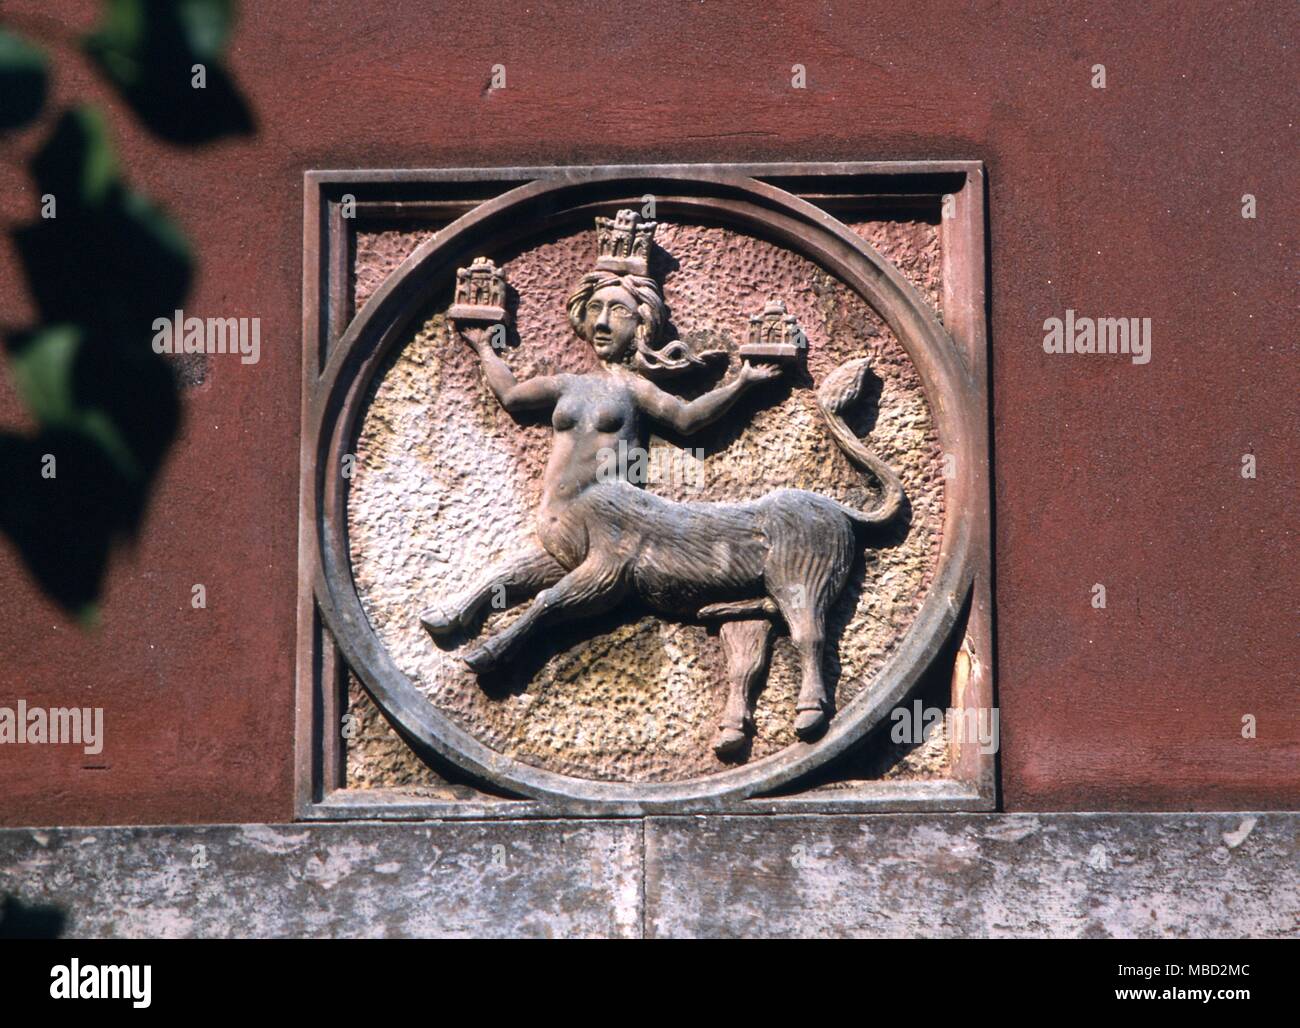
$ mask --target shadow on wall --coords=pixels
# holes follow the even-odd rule
[[[38,321],[29,326],[1,325],[12,382],[37,427],[30,433],[0,430],[0,529],[12,540],[43,592],[85,624],[92,623],[112,547],[139,534],[151,486],[180,425],[179,365],[152,349],[153,321],[183,307],[193,276],[195,257],[183,234],[159,208],[126,185],[114,158],[106,120],[89,105],[48,113],[54,127],[39,137],[52,69],[45,47],[60,55],[59,64],[88,60],[106,78],[147,129],[168,142],[192,147],[253,130],[252,113],[220,63],[233,16],[230,0],[104,0],[102,21],[92,33],[77,38],[54,17],[0,15],[0,153],[17,163],[26,160],[39,204],[37,218],[11,232]]]
[[[66,912],[56,906],[42,906],[25,904],[15,896],[8,895],[0,903],[0,939],[52,939],[62,936],[67,920]]]

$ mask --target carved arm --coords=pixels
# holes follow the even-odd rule
[[[520,383],[489,341],[492,326],[462,325],[453,322],[452,327],[478,355],[486,382],[504,409],[511,413],[548,406],[558,399],[562,386],[562,376],[538,376]]]
[[[779,366],[766,364],[758,365],[744,362],[740,371],[731,381],[688,402],[659,388],[647,380],[639,379],[638,398],[648,414],[682,434],[690,434],[714,422],[726,414],[745,391],[752,385],[778,377],[782,372]]]

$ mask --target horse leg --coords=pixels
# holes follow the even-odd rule
[[[727,666],[728,696],[713,745],[715,753],[720,757],[731,756],[741,749],[753,727],[752,699],[756,687],[767,667],[772,626],[768,619],[723,622],[718,631]]]
[[[504,609],[536,595],[540,590],[557,582],[563,577],[565,570],[546,550],[535,544],[524,551],[498,562],[468,589],[444,603],[432,606],[419,615],[421,624],[434,636],[446,635],[468,628],[485,604],[491,601],[493,607]]]
[[[544,589],[522,615],[504,629],[462,655],[461,659],[475,672],[489,671],[507,660],[532,633],[543,626],[580,618],[608,610],[618,603],[627,592],[628,585],[624,564],[590,558],[548,588]]]
[[[783,581],[769,582],[770,594],[777,604],[789,628],[791,641],[798,655],[801,672],[801,685],[796,704],[795,734],[802,740],[811,741],[821,734],[828,722],[830,705],[823,676],[826,635],[826,618],[831,602],[842,588],[846,575],[839,561],[812,561],[801,570],[802,578],[782,574]]]
[[[806,504],[791,512],[799,517],[775,537],[765,574],[768,592],[784,616],[801,666],[801,685],[796,705],[795,735],[809,742],[819,736],[829,722],[830,705],[823,677],[827,613],[833,600],[842,591],[852,564],[852,553],[855,542],[852,526],[842,514]]]
[[[821,603],[806,603],[802,605],[781,606],[790,630],[791,640],[798,654],[801,671],[801,686],[796,705],[795,733],[802,740],[809,741],[820,735],[828,721],[828,702],[823,675],[823,663],[825,647],[825,605]]]

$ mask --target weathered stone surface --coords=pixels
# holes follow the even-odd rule
[[[546,424],[520,426],[488,395],[472,352],[445,332],[442,303],[392,362],[372,396],[361,430],[347,513],[354,571],[366,614],[397,663],[438,707],[476,737],[518,761],[580,777],[630,781],[677,781],[724,770],[711,745],[727,681],[718,641],[703,625],[618,616],[562,631],[499,693],[487,695],[474,675],[421,631],[416,616],[531,539],[550,430]],[[909,626],[924,599],[938,553],[944,501],[939,445],[917,371],[881,319],[856,295],[803,258],[767,242],[719,228],[663,222],[657,239],[671,262],[663,277],[676,333],[703,349],[727,349],[733,375],[749,317],[774,296],[783,296],[809,334],[808,373],[744,403],[746,428],[722,423],[683,441],[652,438],[650,490],[675,500],[750,500],[781,486],[810,489],[863,508],[876,502],[862,477],[836,452],[815,407],[812,385],[845,360],[866,355],[879,382],[878,417],[859,427],[902,479],[911,509],[907,526],[859,560],[830,618],[828,681],[841,708],[870,684]],[[505,357],[519,377],[589,370],[596,358],[573,334],[563,310],[568,293],[594,260],[591,232],[584,228],[507,256],[503,264],[519,298],[516,320],[521,343]],[[438,787],[358,696],[354,698],[360,731],[348,749],[349,785]],[[923,222],[870,222],[853,226],[901,267],[937,310],[941,298],[939,227]],[[770,673],[757,702],[754,759],[792,745],[799,663],[787,637],[775,642]],[[359,305],[423,235],[382,231],[358,239],[355,294]],[[946,773],[947,748],[938,742],[900,758],[895,777],[940,777]],[[498,630],[519,615],[518,610],[492,616],[489,627]]]
[[[64,934],[76,937],[429,937],[607,937],[640,933],[640,824],[624,821],[554,822],[201,826],[193,827],[9,830],[0,832],[0,894],[14,894],[25,907],[59,907],[67,917]]]
[[[1300,935],[1300,816],[1277,814],[1106,814],[723,818],[652,818],[646,825],[646,932],[653,936],[896,937],[1283,937]]]
[[[25,910],[59,907],[66,913],[65,935],[74,936],[934,936],[1300,937],[1300,815],[1292,813],[1228,814],[1118,814],[673,817],[610,821],[406,822],[89,829],[0,829],[0,896],[14,896]]]

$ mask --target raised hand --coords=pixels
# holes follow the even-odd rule
[[[775,379],[783,374],[784,368],[782,364],[765,362],[756,364],[747,360],[742,363],[738,378],[747,384],[754,384]]]
[[[458,321],[449,319],[448,324],[449,330],[460,337],[463,341],[478,353],[482,353],[484,349],[490,349],[494,331],[498,331],[501,326],[482,322],[472,322]]]

